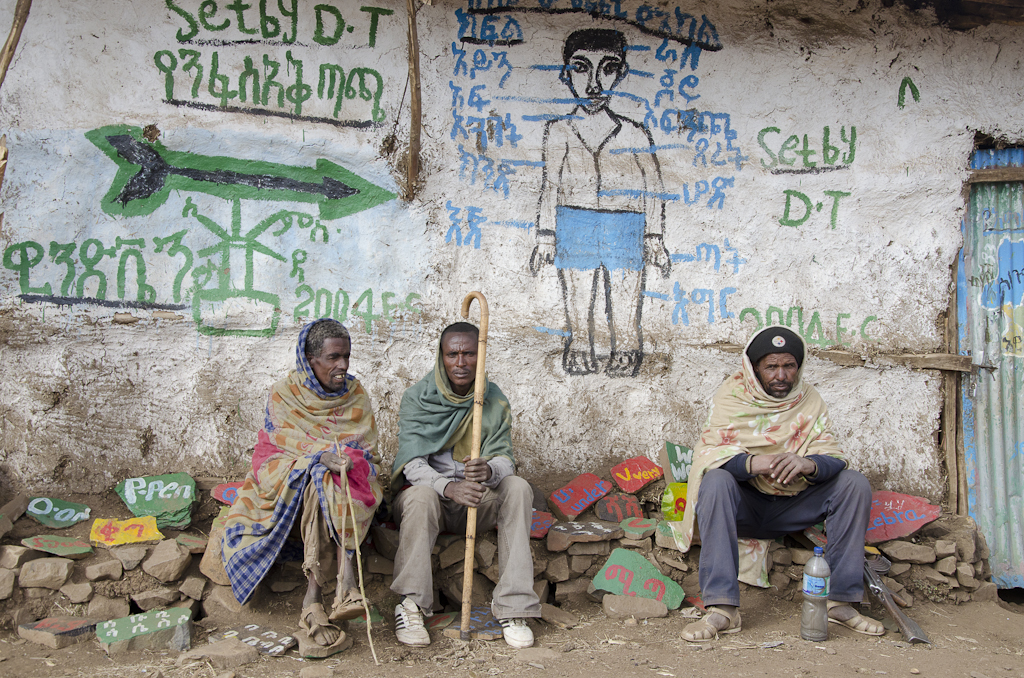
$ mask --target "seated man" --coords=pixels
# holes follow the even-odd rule
[[[713,397],[708,421],[697,445],[689,477],[688,498],[681,529],[687,549],[694,538],[693,526],[695,514],[701,545],[699,575],[702,598],[710,614],[683,629],[681,637],[690,642],[706,642],[720,634],[740,631],[737,537],[773,538],[797,531],[825,520],[828,539],[825,557],[832,571],[828,607],[829,620],[868,635],[881,635],[885,628],[878,622],[859,615],[849,604],[863,599],[864,542],[871,502],[870,484],[858,471],[846,470],[846,460],[829,429],[828,410],[815,388],[801,380],[805,348],[802,338],[784,327],[771,326],[755,334],[744,349],[742,369],[728,378]]]
[[[477,530],[488,530],[497,526],[500,580],[493,593],[492,614],[502,623],[504,640],[513,648],[531,647],[534,636],[524,617],[540,617],[540,602],[533,588],[533,566],[529,538],[532,516],[532,490],[529,484],[515,474],[511,437],[511,411],[507,399],[497,386],[488,382],[482,411],[480,457],[472,461],[473,399],[477,361],[478,329],[469,323],[455,323],[442,332],[434,369],[404,393],[399,414],[399,448],[393,468],[392,489],[403,488],[393,502],[394,517],[400,528],[400,542],[395,561],[392,590],[403,597],[395,611],[397,640],[411,646],[427,646],[431,642],[423,621],[423,610],[429,615],[433,604],[431,553],[439,531],[465,533],[468,507],[477,507]]]
[[[359,381],[347,373],[350,356],[350,337],[346,328],[334,320],[322,319],[306,325],[299,334],[296,355],[296,368],[270,388],[263,429],[259,432],[250,469],[228,516],[222,552],[235,597],[244,604],[270,569],[297,521],[304,546],[303,570],[309,579],[299,623],[312,642],[319,645],[337,647],[346,641],[344,632],[331,622],[355,617],[362,613],[361,598],[353,573],[351,558],[356,539],[363,539],[382,494],[377,478],[376,453],[377,435],[371,404]],[[338,565],[336,600],[329,617],[324,608],[321,589],[333,573],[336,550]],[[348,509],[347,484],[353,501],[355,529]]]

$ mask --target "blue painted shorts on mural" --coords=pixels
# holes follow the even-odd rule
[[[645,215],[635,212],[583,209],[559,205],[556,209],[556,251],[554,263],[557,269],[594,270],[602,266],[609,270],[622,269],[639,272],[643,267],[643,239],[645,227]]]
[[[581,375],[601,372],[613,377],[636,376],[644,358],[641,316],[647,264],[657,267],[666,278],[672,265],[664,245],[665,198],[660,167],[651,135],[644,126],[609,109],[614,87],[627,75],[626,38],[619,30],[585,29],[571,33],[564,43],[560,79],[573,94],[574,110],[546,122],[543,140],[544,167],[537,222],[538,243],[531,257],[530,268],[536,273],[545,264],[555,265],[564,301],[567,328],[562,367],[568,374]],[[604,301],[604,320],[599,327],[595,316],[600,316],[598,301]]]

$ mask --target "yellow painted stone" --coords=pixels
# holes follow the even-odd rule
[[[669,483],[666,487],[662,501],[662,513],[666,521],[681,521],[685,510],[687,494],[687,483]]]
[[[96,519],[91,527],[90,538],[91,542],[113,546],[125,544],[160,540],[164,538],[163,534],[157,529],[155,516],[144,516],[121,521],[110,519]]]

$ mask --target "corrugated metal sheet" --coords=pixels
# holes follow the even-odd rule
[[[969,512],[984,533],[990,547],[993,579],[1000,588],[1024,587],[1024,298],[1024,183],[974,184],[963,226],[964,242],[958,270],[959,334],[961,353],[971,355],[977,372],[963,380],[962,411]],[[1024,148],[995,151],[977,151],[972,158],[971,169],[1024,166]]]

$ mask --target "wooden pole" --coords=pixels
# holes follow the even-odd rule
[[[474,416],[472,434],[472,446],[470,459],[477,459],[480,455],[483,402],[486,390],[485,375],[486,345],[489,319],[487,302],[482,293],[475,291],[469,293],[463,300],[461,311],[463,317],[468,319],[470,306],[474,298],[478,300],[480,308],[480,320],[477,361],[474,388]],[[474,568],[477,508],[470,506],[467,510],[466,545],[464,568],[464,578],[462,596],[462,615],[460,639],[470,640],[470,621]]]
[[[368,641],[375,664],[381,666],[374,648],[371,632],[372,623],[370,610],[365,593],[364,580],[361,561],[360,544],[362,539],[359,533],[359,529],[354,514],[354,506],[348,482],[346,477],[345,487],[348,504],[348,512],[352,523],[355,548],[355,555],[358,572],[358,581],[364,610],[366,617],[366,630]],[[342,563],[339,563],[339,567],[342,567]]]
[[[422,117],[419,57],[415,0],[407,0],[408,30],[408,59],[410,94],[410,121],[407,172],[406,199],[411,201],[414,197],[419,174]]]
[[[0,53],[0,87],[3,84],[10,64],[12,60],[22,32],[28,17],[32,0],[18,0],[16,5],[14,18],[11,30],[8,38]]]

